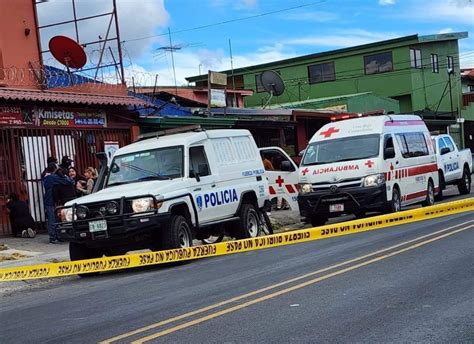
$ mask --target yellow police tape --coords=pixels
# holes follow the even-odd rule
[[[152,265],[176,262],[244,252],[317,240],[378,229],[465,212],[474,211],[474,197],[463,200],[440,204],[424,208],[420,208],[387,215],[382,215],[373,217],[312,228],[276,234],[255,238],[223,242],[215,244],[178,249],[130,254],[125,255],[67,262],[43,264],[28,266],[23,266],[0,269],[0,281],[13,281],[46,278],[108,271]]]

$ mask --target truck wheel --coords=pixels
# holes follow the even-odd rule
[[[445,182],[443,173],[440,171],[438,172],[439,176],[439,191],[437,195],[436,193],[435,200],[436,201],[441,201],[443,198],[443,191],[445,187]]]
[[[71,242],[69,244],[69,248],[70,260],[73,261],[88,259],[99,258],[103,256],[102,252],[98,249],[90,248],[83,244]],[[100,272],[92,272],[94,273],[78,274],[78,276],[83,277],[88,277],[97,276]]]
[[[322,215],[313,215],[311,218],[311,225],[314,227],[323,226],[327,222],[328,218]]]
[[[239,220],[235,229],[235,237],[238,239],[252,238],[257,237],[260,233],[259,222],[259,216],[255,207],[251,204],[246,203],[241,206],[239,213]]]
[[[180,215],[172,215],[172,216],[167,226],[164,230],[162,240],[164,250],[165,249],[184,248],[192,246],[192,239],[191,230],[188,222],[184,216]]]
[[[399,188],[394,188],[392,194],[392,199],[389,203],[388,201],[388,205],[387,209],[389,213],[393,213],[398,212],[401,210],[401,202],[400,191],[397,189]]]
[[[432,182],[431,179],[428,183],[426,199],[425,200],[422,204],[424,206],[430,206],[434,205],[435,199],[434,191],[434,187]]]
[[[458,182],[458,189],[460,194],[468,194],[470,193],[471,185],[471,176],[469,171],[468,168],[464,168],[462,177]]]

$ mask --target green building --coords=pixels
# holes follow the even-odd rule
[[[277,71],[284,81],[286,88],[284,94],[271,98],[271,105],[294,103],[301,104],[303,102],[320,98],[326,98],[370,92],[378,96],[390,98],[399,101],[400,113],[419,113],[427,122],[432,130],[449,131],[454,134],[458,132],[457,141],[462,142],[461,127],[455,121],[463,106],[460,73],[458,40],[468,37],[467,32],[423,36],[413,35],[347,48],[297,57],[223,72],[228,74],[228,85],[235,84],[237,88],[254,90],[254,94],[245,98],[245,107],[259,107],[267,102],[269,95],[263,88],[260,78],[262,72],[269,70]],[[186,78],[190,82],[194,82],[198,86],[207,86],[207,74]],[[373,111],[379,109],[371,108],[372,101],[361,111]]]

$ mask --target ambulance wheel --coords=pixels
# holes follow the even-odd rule
[[[239,220],[235,229],[235,235],[236,239],[240,239],[251,238],[257,237],[260,233],[259,222],[259,216],[257,211],[252,204],[245,203],[241,207],[239,214]]]
[[[69,250],[70,260],[73,261],[88,259],[99,258],[103,256],[102,252],[98,249],[90,248],[83,244],[71,242],[69,244]],[[100,273],[98,272],[91,273],[79,274],[77,276],[84,277],[89,277],[96,276]]]
[[[393,213],[401,211],[401,201],[400,192],[398,188],[393,188],[392,196],[392,200],[388,202],[388,212]]]
[[[180,215],[172,215],[168,225],[164,228],[162,240],[162,244],[164,249],[186,248],[192,246],[192,238],[190,226],[188,222],[184,216]]]
[[[201,240],[203,244],[211,244],[218,243],[222,241],[224,237],[224,234],[221,233],[217,235],[211,235],[208,237]]]
[[[314,227],[323,226],[327,222],[328,218],[322,215],[313,215],[311,218],[311,225]]]
[[[471,176],[468,168],[465,167],[463,171],[463,174],[461,179],[459,180],[458,185],[458,189],[460,194],[468,194],[470,193],[471,185]]]
[[[438,171],[439,179],[439,190],[437,194],[435,196],[435,201],[441,201],[443,198],[443,191],[445,188],[446,187],[445,184],[444,173],[443,175],[442,171]]]
[[[427,188],[427,193],[425,201],[421,204],[424,206],[430,206],[434,205],[435,201],[434,189],[433,182],[430,180],[429,180]]]

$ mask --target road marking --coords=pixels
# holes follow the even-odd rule
[[[272,290],[285,285],[313,276],[339,267],[365,259],[394,249],[429,237],[437,235],[450,230],[454,228],[474,223],[474,220],[470,220],[429,234],[427,234],[386,248],[355,258],[324,268],[287,280],[241,295],[189,312],[155,323],[146,326],[99,342],[99,344],[107,344],[129,337],[178,321],[231,303]]]
[[[132,344],[141,344],[166,335],[201,323],[218,317],[267,300],[305,287],[319,282],[365,266],[382,260],[428,244],[450,236],[474,227],[474,225],[470,225],[459,229],[413,245],[385,255],[371,259],[371,260],[354,265],[343,269],[296,285],[246,302],[217,312],[182,324],[133,341]]]

